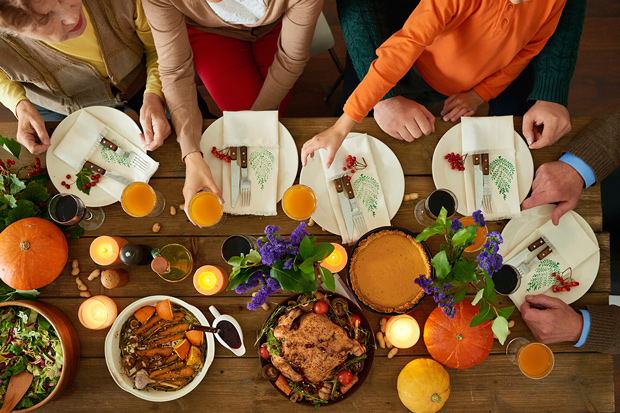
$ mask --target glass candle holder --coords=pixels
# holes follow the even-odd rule
[[[402,315],[391,317],[388,321],[386,325],[385,337],[393,346],[404,349],[412,347],[418,342],[420,335],[420,327],[416,320],[412,317],[406,314],[402,314]]]
[[[99,296],[94,296],[84,301],[79,308],[78,313],[78,317],[81,324],[85,327],[92,330],[99,330],[107,328],[112,325],[117,316],[117,306],[111,298],[103,295],[97,295]]]
[[[121,237],[101,236],[92,241],[90,248],[90,255],[92,260],[97,264],[103,266],[113,265],[121,263],[120,253],[123,246],[129,243],[128,241]]]
[[[337,273],[343,270],[347,264],[348,260],[348,256],[347,252],[343,246],[339,244],[333,243],[334,248],[333,252],[326,257],[321,263],[320,266],[325,268],[333,273]]]
[[[196,270],[193,280],[194,286],[198,292],[204,295],[213,295],[225,290],[228,285],[228,275],[226,271],[219,267],[210,265],[205,265]]]

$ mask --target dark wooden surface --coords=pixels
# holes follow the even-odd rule
[[[174,284],[167,283],[148,269],[132,267],[130,283],[121,289],[105,290],[98,280],[88,282],[86,277],[95,266],[88,256],[88,248],[93,237],[104,234],[119,235],[157,248],[171,242],[182,243],[191,249],[198,264],[226,265],[220,256],[220,245],[226,235],[238,233],[259,235],[267,224],[279,224],[285,234],[297,226],[280,211],[277,217],[229,217],[221,228],[214,230],[201,230],[191,225],[182,212],[172,217],[167,211],[157,218],[130,219],[117,204],[105,208],[108,219],[100,229],[70,243],[69,259],[78,258],[82,272],[81,276],[92,294],[102,293],[114,298],[120,311],[138,298],[156,294],[166,294],[178,297],[206,312],[209,305],[215,305],[222,312],[235,316],[243,328],[248,352],[238,359],[218,345],[215,359],[204,381],[188,396],[173,402],[158,404],[142,401],[122,391],[113,381],[107,370],[103,356],[106,331],[90,331],[82,327],[77,318],[77,310],[82,300],[70,271],[70,261],[58,280],[41,290],[41,299],[56,305],[66,313],[75,325],[82,345],[82,364],[75,383],[57,400],[39,410],[52,412],[90,407],[94,411],[216,411],[301,411],[309,408],[291,404],[259,377],[260,365],[253,345],[256,332],[268,315],[264,310],[251,312],[244,308],[250,297],[229,292],[213,297],[200,296],[194,289],[190,279]],[[490,357],[485,362],[467,371],[448,369],[451,379],[452,393],[443,411],[537,412],[544,411],[615,411],[612,356],[585,352],[565,343],[551,346],[556,358],[555,368],[547,378],[539,381],[527,379],[506,359],[504,346],[495,341]],[[421,340],[411,349],[403,350],[392,360],[387,359],[387,350],[379,349],[369,378],[356,394],[333,409],[344,411],[407,411],[397,397],[396,378],[403,366],[415,357],[429,357]],[[384,141],[398,156],[406,175],[406,193],[417,192],[423,198],[433,189],[430,160],[437,141],[451,125],[437,120],[437,133],[410,144],[397,141],[380,132],[373,120],[367,119],[357,128]],[[610,285],[609,262],[609,237],[602,229],[599,189],[595,187],[585,190],[577,210],[595,230],[601,249],[601,266],[592,289],[574,305],[578,309],[589,303],[607,304]],[[163,192],[168,204],[180,205],[184,170],[178,147],[171,136],[162,148],[151,155],[162,165],[151,182],[155,188]],[[334,122],[333,118],[282,119],[299,145]],[[533,152],[535,164],[557,159],[564,146],[592,120],[575,117],[571,134],[552,147]],[[422,229],[413,218],[413,201],[404,202],[392,223],[416,231]],[[519,315],[514,314],[515,326],[510,337],[533,337]],[[426,300],[412,315],[422,324],[434,306],[432,300]],[[0,134],[13,137],[17,126],[13,123],[0,123]],[[322,240],[338,241],[339,237],[329,234],[314,226],[310,230]],[[372,326],[378,326],[379,315],[366,312]],[[150,229],[156,221],[162,224],[162,231],[155,235]],[[491,223],[492,230],[501,230],[505,222]],[[431,240],[428,245],[434,253],[438,247],[437,241]],[[288,294],[280,292],[272,301],[278,301]],[[511,304],[504,297],[499,304]]]

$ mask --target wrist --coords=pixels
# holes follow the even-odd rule
[[[186,163],[186,167],[192,166],[202,161],[204,161],[203,158],[202,153],[199,151],[193,151],[195,152],[191,152],[185,156],[184,161]]]
[[[27,99],[22,99],[16,104],[14,113],[18,119],[22,113],[26,110],[28,109],[28,105],[32,105],[30,101]]]

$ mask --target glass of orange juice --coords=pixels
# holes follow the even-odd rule
[[[216,195],[206,190],[199,192],[190,200],[188,211],[188,215],[191,222],[200,227],[211,227],[224,222],[225,216],[223,213],[223,201]]]
[[[541,379],[547,376],[552,370],[554,366],[554,356],[550,348],[544,344],[536,342],[530,342],[528,339],[521,337],[510,340],[506,348],[506,352],[507,356],[512,363],[518,365],[522,373],[528,377],[534,379]]]
[[[287,189],[282,199],[282,207],[286,215],[290,218],[294,220],[300,221],[308,219],[315,211],[317,204],[316,196],[313,190],[306,185],[298,184]]]
[[[474,244],[469,246],[465,248],[464,252],[476,252],[480,250],[485,243],[488,231],[486,226],[482,227],[478,227],[476,234],[476,238],[474,240]],[[475,221],[472,216],[462,217],[459,221],[463,224],[464,227],[472,225],[475,225]]]
[[[121,204],[124,211],[128,214],[134,217],[153,217],[161,214],[165,207],[165,200],[163,196],[160,192],[155,190],[148,184],[141,182],[134,182],[126,187],[123,192],[121,198]]]

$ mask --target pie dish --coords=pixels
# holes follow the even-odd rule
[[[424,292],[414,281],[420,274],[424,274],[426,278],[430,278],[432,274],[428,253],[424,244],[416,242],[414,234],[402,229],[394,227],[383,227],[371,232],[357,242],[352,253],[348,274],[351,287],[359,301],[372,310],[384,314],[400,314],[408,312],[418,304],[425,296]]]

